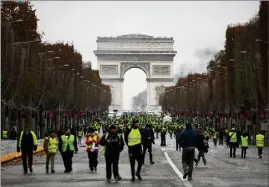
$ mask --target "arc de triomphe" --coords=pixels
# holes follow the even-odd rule
[[[121,111],[123,108],[123,87],[124,75],[130,68],[138,68],[144,71],[147,77],[147,110],[153,110],[161,108],[158,103],[159,95],[163,90],[165,86],[173,86],[173,59],[176,53],[173,48],[174,41],[173,38],[161,37],[155,37],[146,35],[134,34],[124,35],[116,37],[97,37],[97,48],[94,52],[97,57],[97,61],[101,79],[102,79],[103,83],[111,86],[112,96],[112,103],[109,110],[117,110]]]

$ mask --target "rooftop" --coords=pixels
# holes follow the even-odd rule
[[[137,39],[158,40],[173,40],[173,37],[155,37],[147,35],[139,34],[126,34],[128,35],[123,35],[114,37],[110,36],[112,37],[99,37],[98,36],[97,41],[100,40],[110,40],[125,39],[133,39],[137,40]]]

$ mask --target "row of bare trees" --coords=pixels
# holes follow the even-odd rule
[[[208,64],[206,73],[198,74],[200,73],[190,74],[185,78],[180,78],[175,86],[167,87],[161,96],[159,102],[163,109],[171,112],[185,116],[201,116],[206,117],[213,116],[230,118],[230,117],[253,120],[253,123],[259,123],[259,118],[266,119],[266,111],[268,111],[268,2],[261,1],[258,15],[245,24],[229,25],[226,31],[226,40],[225,49],[219,52]]]
[[[2,112],[2,119],[9,119],[9,123],[21,118],[25,118],[27,123],[31,123],[33,117],[38,119],[42,124],[41,113],[44,115],[47,111],[53,111],[60,115],[67,111],[86,112],[89,114],[107,110],[111,102],[110,86],[102,84],[98,71],[91,68],[91,63],[86,63],[82,62],[82,57],[80,53],[75,50],[72,44],[62,42],[51,44],[42,41],[42,35],[37,32],[37,18],[30,2],[19,2],[5,1],[1,3],[1,29],[2,33],[1,38],[2,41],[1,46],[1,83],[2,107],[6,108]],[[6,122],[2,121],[6,128],[9,127]]]

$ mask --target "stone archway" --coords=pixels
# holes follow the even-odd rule
[[[121,94],[122,92],[121,99],[121,108],[123,108],[123,98],[124,100],[123,93],[123,88],[124,76],[127,71],[133,68],[137,68],[141,70],[145,73],[147,79],[146,79],[147,81],[149,77],[150,79],[150,63],[144,62],[121,62],[120,65],[120,77],[121,77],[123,81],[122,80],[122,85]],[[150,86],[148,82],[147,84],[147,108],[149,107],[150,91]]]
[[[97,48],[94,52],[97,57],[98,64],[98,68],[100,72],[100,76],[104,84],[111,85],[112,97],[112,103],[110,107],[110,111],[115,109],[121,111],[123,107],[123,84],[125,72],[132,68],[138,68],[144,71],[147,77],[147,109],[152,110],[160,108],[158,104],[158,97],[161,87],[166,86],[173,86],[173,59],[176,53],[173,48],[174,38],[160,37],[156,37],[144,35],[131,34],[115,37],[98,37],[97,42]]]

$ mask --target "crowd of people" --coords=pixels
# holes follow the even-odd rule
[[[61,153],[66,173],[72,172],[72,159],[74,155],[78,153],[78,146],[86,145],[86,149],[89,162],[89,168],[91,172],[97,172],[98,162],[98,156],[100,148],[105,158],[106,166],[106,176],[107,182],[111,182],[113,167],[113,177],[117,181],[122,179],[119,173],[119,167],[120,153],[123,151],[125,144],[128,148],[128,152],[131,171],[131,183],[137,179],[142,180],[140,172],[145,160],[146,150],[149,154],[150,164],[154,164],[152,152],[152,144],[155,144],[155,137],[158,138],[160,132],[161,142],[160,146],[166,146],[166,134],[169,133],[171,138],[175,137],[176,145],[176,151],[182,151],[182,162],[184,173],[182,178],[192,180],[192,174],[194,162],[198,167],[201,158],[205,166],[207,165],[205,156],[209,149],[209,140],[212,139],[215,147],[218,141],[221,146],[225,137],[227,147],[230,147],[230,157],[236,157],[236,148],[241,147],[241,158],[246,158],[249,138],[249,136],[244,130],[242,133],[237,129],[233,128],[229,130],[226,129],[216,130],[212,127],[205,127],[201,128],[188,122],[184,123],[172,122],[163,122],[159,117],[145,116],[130,116],[125,119],[116,119],[108,124],[101,120],[92,122],[85,128],[80,127],[76,129],[65,128],[58,131],[51,131],[45,139],[43,147],[46,154],[46,173],[55,173],[54,162],[57,152]],[[37,139],[35,134],[28,125],[21,133],[18,140],[18,147],[17,151],[22,153],[23,167],[25,175],[28,171],[33,172],[32,166],[33,154],[33,150],[37,150]],[[264,136],[261,131],[256,137],[256,146],[258,149],[258,156],[262,159],[262,150],[264,146]],[[198,149],[198,157],[195,159],[195,149]],[[103,136],[99,137],[101,127],[103,130]],[[137,169],[135,167],[137,161]]]

